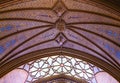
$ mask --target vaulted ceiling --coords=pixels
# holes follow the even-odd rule
[[[7,69],[11,68],[11,70],[19,65],[16,63],[18,62],[22,64],[25,62],[24,61],[28,62],[29,61],[33,58],[37,56],[41,57],[43,56],[38,54],[42,53],[44,54],[48,52],[49,54],[52,53],[56,52],[63,53],[77,54],[76,51],[82,53],[81,55],[75,56],[73,57],[80,57],[84,58],[90,62],[95,64],[99,64],[98,66],[105,68],[107,64],[107,66],[106,70],[108,70],[116,79],[120,79],[119,77],[120,75],[120,15],[120,11],[115,8],[118,8],[120,4],[108,2],[113,5],[111,7],[108,3],[104,3],[104,1],[78,0],[26,0],[16,1],[12,0],[12,1],[4,3],[5,2],[0,2],[0,70],[1,76],[3,76],[6,72],[7,74]],[[32,57],[28,61],[27,57]],[[88,59],[91,57],[95,57],[96,59],[90,58],[92,59]],[[11,66],[10,65],[10,64],[15,64]],[[115,71],[115,73],[111,72]],[[19,60],[20,59],[21,63]],[[103,62],[104,64],[101,63]]]

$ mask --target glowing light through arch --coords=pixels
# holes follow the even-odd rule
[[[55,55],[57,56],[54,56],[42,58],[41,59],[30,62],[22,66],[21,67],[29,72],[29,75],[25,83],[33,82],[34,81],[40,79],[38,78],[43,78],[55,75],[65,74],[63,75],[73,76],[77,78],[83,79],[90,83],[93,83],[94,80],[94,83],[97,83],[95,77],[94,78],[95,73],[102,71],[101,69],[89,63],[79,59],[67,56],[59,55]]]

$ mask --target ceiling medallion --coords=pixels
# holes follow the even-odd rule
[[[61,0],[56,4],[56,5],[53,10],[54,10],[56,14],[60,17],[62,16],[62,15],[66,10],[66,9],[63,5],[61,1]]]
[[[66,39],[62,33],[60,33],[56,39],[56,41],[61,47],[63,45],[66,40]]]
[[[60,21],[59,19],[56,23],[56,28],[61,32],[63,32],[65,29],[65,22],[64,21],[60,19]]]
[[[66,24],[64,20],[62,18],[63,15],[66,10],[67,10],[63,4],[61,0],[59,0],[57,4],[55,5],[54,9],[53,9],[55,13],[56,13],[59,18],[56,22],[55,25],[56,29],[59,30],[59,34],[57,38],[56,37],[56,41],[61,47],[67,39],[65,37],[63,33],[65,30],[65,24]]]

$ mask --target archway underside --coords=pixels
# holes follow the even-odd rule
[[[118,73],[119,71],[112,67],[112,66],[96,57],[92,56],[89,54],[75,50],[66,48],[61,48],[63,49],[59,48],[51,48],[49,49],[39,50],[35,52],[29,53],[23,56],[18,58],[19,59],[15,59],[10,62],[1,68],[0,73],[1,71],[1,75],[0,76],[2,76],[9,72],[10,71],[18,67],[31,61],[36,60],[40,58],[49,57],[58,55],[62,55],[69,56],[71,57],[80,59],[86,61],[99,67],[105,71],[106,71],[118,80],[119,80],[119,73]],[[113,72],[114,70],[114,74]]]
[[[63,74],[59,75],[56,75],[48,77],[41,79],[39,79],[33,82],[34,83],[41,83],[39,82],[48,83],[69,83],[67,82],[72,83],[88,83],[86,81],[82,79],[78,79],[72,76],[62,75]]]
[[[37,59],[38,56],[40,58],[44,56],[59,54],[62,53],[67,55],[70,56],[80,58],[93,64],[98,66],[107,72],[108,72],[118,80],[120,80],[119,74],[120,72],[120,19],[119,15],[120,13],[109,6],[104,4],[104,5],[98,2],[89,0],[35,0],[24,0],[19,1],[14,1],[7,3],[2,3],[1,1],[0,12],[0,77],[1,77],[16,67],[17,67],[24,64],[23,63]]]

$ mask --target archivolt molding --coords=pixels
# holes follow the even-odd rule
[[[35,52],[29,53],[25,55],[13,60],[6,64],[1,67],[0,72],[1,73],[0,77],[1,77],[12,70],[28,62],[39,59],[40,58],[52,56],[56,55],[60,55],[60,54],[73,57],[84,60],[85,61],[89,62],[99,67],[107,72],[117,79],[119,81],[120,81],[119,78],[119,73],[120,71],[115,69],[114,67],[107,63],[103,61],[96,57],[91,56],[90,54],[86,53],[71,49],[65,48],[60,49],[62,48],[51,48],[49,49],[39,50]]]

